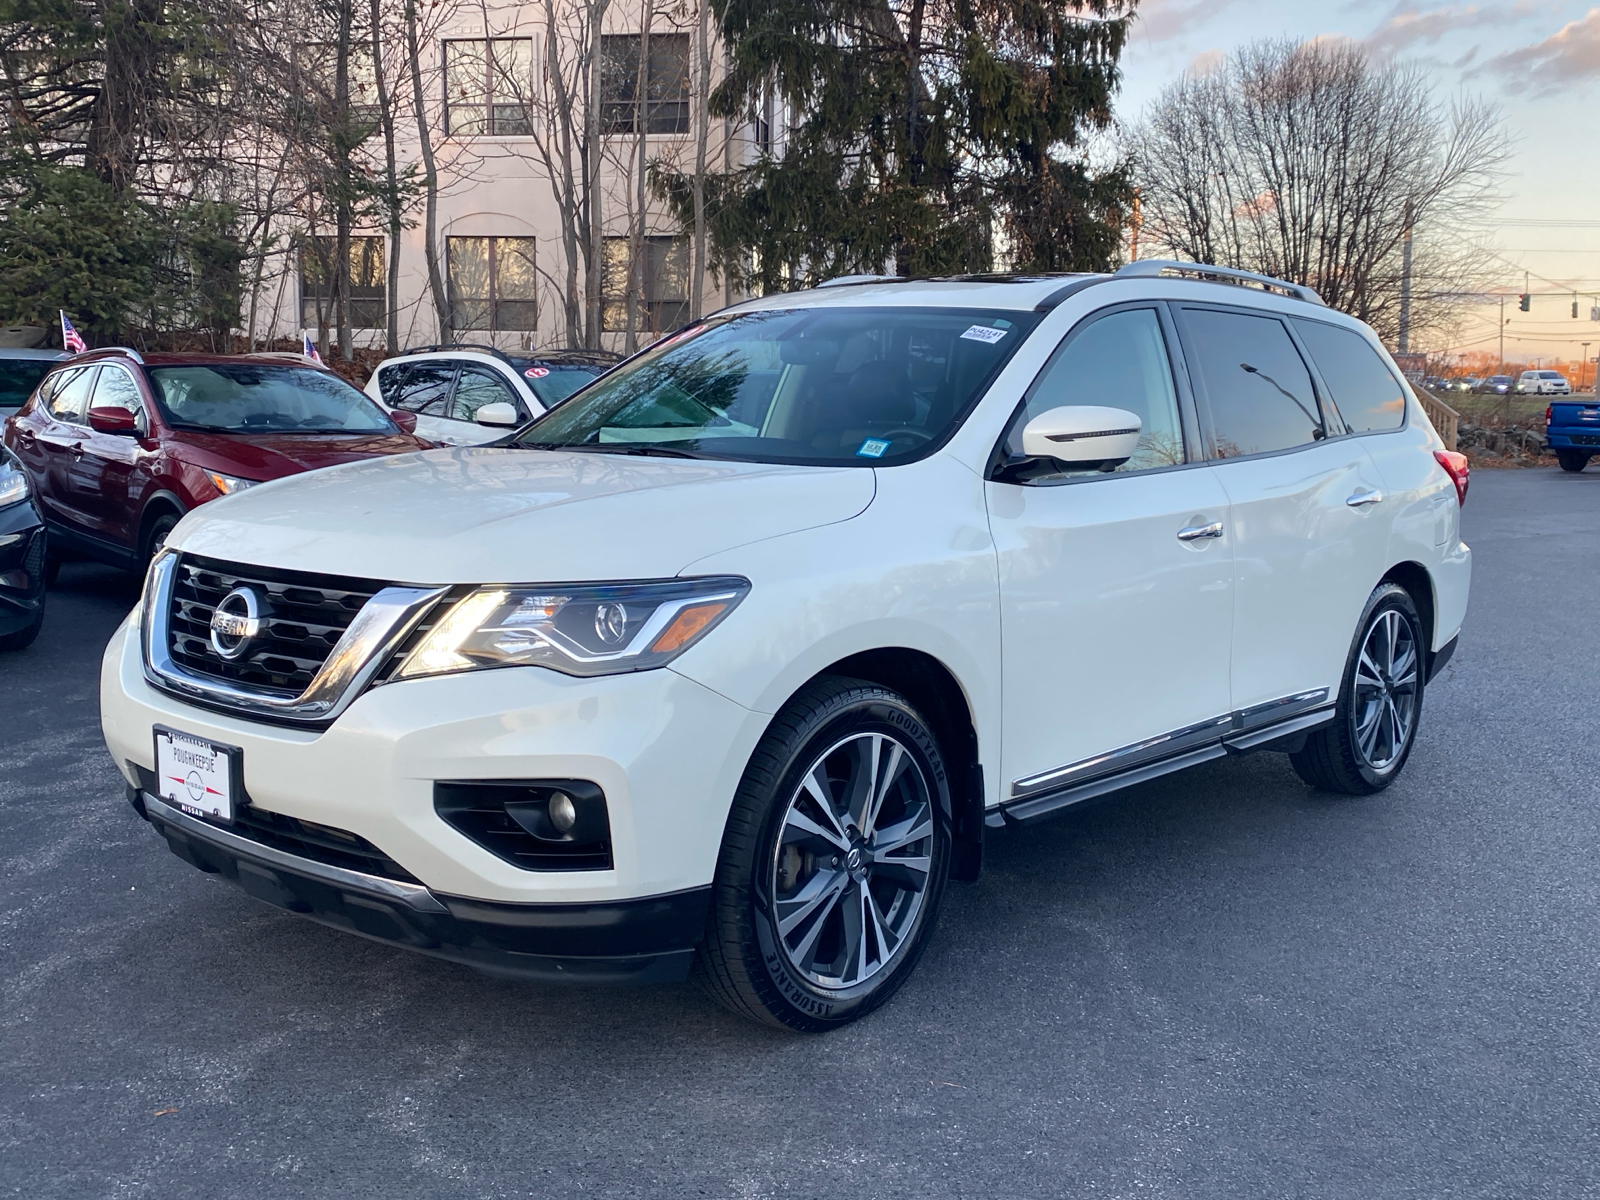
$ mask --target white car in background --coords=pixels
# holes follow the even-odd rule
[[[1556,370],[1529,370],[1523,372],[1517,382],[1515,390],[1518,394],[1535,395],[1570,395],[1571,389],[1569,381]]]
[[[383,361],[373,373],[365,392],[387,409],[409,411],[417,415],[417,435],[441,445],[474,445],[491,441],[551,409],[620,361],[617,355],[601,351],[544,351],[513,355],[488,346],[459,344],[419,348]]]
[[[231,495],[183,518],[150,568],[142,601],[108,643],[102,670],[102,729],[135,806],[183,859],[293,913],[495,973],[547,980],[667,981],[694,971],[731,1010],[782,1028],[826,1031],[868,1013],[901,986],[929,940],[947,881],[977,878],[986,828],[1027,824],[1111,791],[1236,753],[1283,751],[1308,785],[1333,793],[1376,794],[1399,776],[1416,740],[1426,685],[1452,656],[1467,607],[1471,554],[1459,537],[1468,463],[1445,447],[1373,331],[1293,284],[1196,265],[1139,261],[1111,275],[862,281],[741,302],[642,352],[513,438],[321,470]],[[208,919],[191,904],[173,927]]]

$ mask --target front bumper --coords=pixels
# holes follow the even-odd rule
[[[347,932],[465,964],[490,974],[523,979],[621,983],[671,983],[685,977],[706,922],[710,887],[641,899],[608,903],[521,905],[487,902],[437,893],[422,885],[370,875],[303,858],[249,840],[221,827],[188,815],[145,792],[130,787],[130,799],[163,836],[176,855],[205,872],[219,874],[260,900]]]
[[[677,894],[706,886],[712,881],[730,803],[748,758],[769,720],[668,669],[581,680],[536,667],[484,671],[383,685],[362,695],[327,729],[319,731],[279,727],[198,708],[149,685],[143,673],[135,613],[110,640],[101,669],[102,726],[108,748],[130,786],[142,787],[154,765],[153,726],[164,725],[242,750],[241,795],[254,810],[353,834],[371,851],[434,894],[494,904],[604,904]],[[483,781],[565,779],[593,781],[603,792],[609,813],[612,867],[588,870],[529,870],[505,860],[446,822],[435,809],[434,781]]]

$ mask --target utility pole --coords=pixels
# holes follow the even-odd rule
[[[1495,374],[1504,374],[1504,329],[1507,321],[1504,316],[1505,298],[1502,294],[1500,298],[1500,313],[1498,363]]]
[[[1588,352],[1591,342],[1586,341],[1580,343],[1582,350],[1582,355],[1580,361],[1580,366],[1579,385],[1576,390],[1580,392],[1584,390],[1584,382],[1587,371],[1587,366],[1589,361]],[[1600,372],[1596,374],[1600,377]]]
[[[1398,352],[1403,355],[1409,353],[1409,334],[1411,319],[1411,298],[1413,245],[1411,209],[1408,203],[1406,211],[1402,248],[1402,272],[1398,340]]]

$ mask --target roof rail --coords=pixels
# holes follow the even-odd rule
[[[1326,302],[1310,287],[1246,271],[1212,265],[1172,260],[1145,259],[1127,263],[1115,272],[1115,277],[1160,277],[1189,278],[1201,281],[1229,284],[1279,294],[1326,307]]]
[[[859,284],[876,283],[907,282],[909,277],[895,275],[873,274],[854,274],[831,278],[816,285],[817,288],[824,288],[855,285]]]
[[[247,353],[243,357],[253,359],[276,361],[290,361],[310,366],[317,366],[327,369],[326,364],[300,352],[288,351],[256,351]]]
[[[80,353],[88,354],[114,352],[127,356],[140,365],[144,365],[144,360],[138,351],[130,347],[116,346],[98,347],[87,350]]]
[[[426,353],[459,350],[469,350],[490,353],[509,363],[511,358],[506,352],[493,345],[473,343],[450,343],[408,348],[400,351],[397,357]]]

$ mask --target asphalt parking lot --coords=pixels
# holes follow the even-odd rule
[[[0,663],[0,1194],[34,1197],[593,1196],[1574,1197],[1600,1194],[1600,891],[1600,708],[1593,632],[1600,624],[1600,466],[1578,477],[1551,470],[1477,473],[1464,516],[1477,574],[1461,652],[1427,696],[1419,745],[1401,782],[1377,799],[1336,799],[1308,792],[1279,755],[1227,759],[1032,829],[993,835],[982,882],[952,887],[938,934],[914,978],[887,1010],[821,1039],[766,1032],[724,1014],[691,988],[569,991],[511,983],[330,931],[268,907],[180,862],[130,808],[97,732],[99,650],[134,596],[131,582],[93,566],[67,567],[37,645]]]

